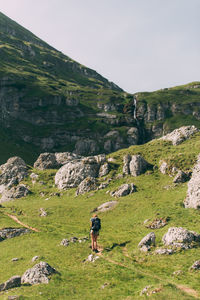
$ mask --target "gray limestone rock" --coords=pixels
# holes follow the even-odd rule
[[[106,161],[104,164],[100,166],[99,173],[98,177],[102,177],[107,175],[109,173],[110,167],[109,169],[109,165]]]
[[[150,250],[151,248],[151,246],[155,246],[155,243],[156,237],[154,232],[150,232],[152,233],[147,234],[140,242],[138,245],[138,247],[139,247],[141,251],[146,252]]]
[[[80,158],[81,157],[73,153],[67,152],[62,152],[60,153],[41,153],[40,155],[34,164],[34,168],[41,169],[39,170],[50,169],[55,169],[59,168],[69,162]]]
[[[170,255],[174,253],[175,251],[172,249],[164,248],[160,248],[156,250],[155,249],[155,254],[160,255]]]
[[[126,196],[136,191],[136,188],[134,184],[132,183],[130,184],[125,184],[121,185],[118,189],[110,193],[111,196],[116,197],[121,197]]]
[[[26,228],[5,228],[0,230],[0,241],[4,241],[3,240],[16,237],[30,232],[30,230]]]
[[[158,218],[154,220],[150,223],[145,226],[148,228],[155,229],[159,229],[165,226],[165,224],[166,226],[168,222],[168,218]]]
[[[161,160],[159,169],[162,174],[166,174],[168,170],[169,167],[167,163],[168,162],[162,161]]]
[[[40,208],[39,211],[39,216],[42,217],[46,217],[47,216],[47,212],[43,209],[45,208]]]
[[[105,155],[96,155],[98,156],[94,156],[86,157],[80,160],[72,161],[66,164],[57,171],[55,178],[55,183],[60,189],[64,189],[76,187],[86,178],[88,177],[92,177],[96,178],[98,176],[101,165],[105,163],[106,159]]]
[[[129,166],[130,170],[130,174],[133,176],[138,176],[144,173],[150,165],[141,155],[133,155],[130,162]]]
[[[190,126],[185,126],[181,127],[178,129],[176,129],[170,133],[165,136],[164,136],[161,138],[162,140],[171,141],[173,145],[178,145],[182,143],[184,141],[188,139],[194,134],[199,131],[194,125]]]
[[[0,284],[0,291],[3,291],[14,288],[22,286],[21,285],[21,277],[17,275],[18,276],[14,276],[9,279],[4,283]]]
[[[0,204],[1,203],[13,200],[13,199],[20,198],[27,196],[30,192],[31,193],[27,186],[23,184],[19,184],[18,186],[13,187],[10,189],[5,188],[2,194],[2,196],[0,200]]]
[[[104,203],[95,209],[94,208],[93,212],[97,211],[98,212],[105,212],[112,209],[116,206],[118,202],[116,201],[111,201]]]
[[[83,194],[92,190],[96,190],[98,186],[98,182],[97,182],[96,178],[92,177],[88,177],[84,179],[79,185],[76,191],[76,195]]]
[[[60,244],[61,245],[66,247],[69,246],[70,241],[67,239],[63,239]]]
[[[200,235],[195,232],[191,231],[188,230],[181,227],[173,227],[169,228],[167,233],[163,236],[162,240],[165,246],[172,246],[176,248],[189,249],[193,247],[198,243],[200,242]]]
[[[173,183],[182,183],[186,182],[189,178],[189,175],[186,173],[180,170],[179,170],[173,181]]]
[[[184,202],[185,207],[188,208],[200,209],[200,155],[199,155],[196,163],[193,169],[192,176],[189,182],[188,183],[188,187],[187,194],[186,198]]]
[[[130,174],[130,166],[131,156],[132,155],[128,154],[124,156],[123,159],[123,174],[128,175]]]
[[[99,256],[97,256],[92,254],[91,253],[85,261],[91,262],[95,262],[98,258],[99,260]]]
[[[19,157],[12,157],[4,164],[0,166],[0,172],[1,170],[0,179],[0,192],[2,193],[5,188],[9,188],[23,180],[28,174],[28,172],[27,174],[28,169],[24,161]]]
[[[56,273],[56,270],[49,265],[48,263],[44,262],[40,262],[33,267],[27,270],[23,275],[21,279],[21,283],[25,284],[26,283],[33,285],[34,284],[38,284],[43,283],[48,284],[49,282],[49,276],[50,276],[55,273]]]
[[[199,270],[200,268],[200,260],[196,260],[198,261],[195,261],[193,265],[192,265],[190,269],[193,270]]]

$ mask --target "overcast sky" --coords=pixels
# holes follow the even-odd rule
[[[194,81],[200,81],[200,40],[199,36],[200,26],[200,0],[0,0],[0,11],[16,21],[52,46],[84,65],[93,69],[128,92],[132,93],[140,91],[150,91],[182,84]]]

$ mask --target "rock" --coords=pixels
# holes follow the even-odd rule
[[[3,240],[16,237],[30,232],[30,230],[26,228],[5,228],[0,230],[0,241],[4,241]]]
[[[166,224],[167,226],[168,220],[168,218],[158,218],[160,219],[156,219],[149,224],[145,226],[148,228],[154,229],[158,229],[164,227]]]
[[[168,162],[162,161],[161,160],[159,169],[162,174],[166,174],[169,168],[168,164],[166,163]]]
[[[173,274],[174,276],[178,276],[182,274],[184,272],[181,270],[176,270],[178,271],[174,271]]]
[[[98,258],[99,260],[99,256],[98,256],[91,254],[90,254],[86,260],[86,261],[91,262],[95,262]]]
[[[169,228],[167,233],[163,236],[162,240],[165,245],[168,246],[172,246],[176,248],[189,249],[195,246],[195,244],[200,242],[200,235],[192,231],[190,231],[181,227],[172,227],[170,228]]]
[[[21,277],[19,276],[14,276],[12,277],[4,283],[0,284],[0,291],[3,291],[14,288],[22,286],[21,285]]]
[[[40,208],[39,211],[40,212],[39,215],[41,217],[46,217],[47,216],[47,212],[42,208]],[[46,198],[45,200],[47,200]]]
[[[41,169],[39,170],[50,169],[55,169],[59,168],[69,162],[75,160],[80,159],[80,156],[77,155],[73,153],[68,152],[56,153],[46,153],[48,152],[40,154],[40,155],[34,164],[34,168]]]
[[[31,172],[30,177],[32,180],[37,180],[39,177],[39,175],[34,173],[32,173]]]
[[[2,194],[2,196],[0,200],[0,203],[7,202],[12,200],[16,198],[21,198],[26,196],[31,193],[27,186],[23,184],[19,184],[19,185],[10,189],[5,188]]]
[[[76,195],[83,194],[92,190],[96,190],[98,186],[97,180],[93,177],[88,177],[84,179],[79,185],[76,191]]]
[[[71,243],[76,243],[78,240],[78,238],[74,236],[75,237],[71,237],[70,240]]]
[[[123,159],[123,174],[128,175],[130,174],[130,167],[131,155],[128,154],[124,156]]]
[[[190,269],[193,270],[199,270],[200,268],[200,260],[196,260],[198,261],[195,261],[193,265],[192,265]]]
[[[130,145],[136,145],[138,144],[139,136],[138,129],[136,127],[132,127],[128,129],[127,134],[127,140]]]
[[[86,157],[80,160],[70,162],[61,167],[56,174],[55,179],[55,183],[60,189],[64,189],[76,187],[86,178],[88,177],[92,177],[96,178],[98,176],[101,165],[105,163],[106,157],[105,159],[105,155],[96,155],[98,156],[94,156]]]
[[[170,255],[174,253],[175,251],[172,249],[162,248],[158,248],[160,249],[155,250],[155,254],[162,255]]]
[[[101,287],[101,289],[103,289],[110,285],[109,283],[105,282]]]
[[[171,141],[173,145],[178,145],[182,143],[184,141],[188,139],[194,134],[199,131],[194,125],[190,126],[185,126],[181,127],[178,129],[176,129],[170,133],[165,136],[164,136],[161,138],[162,140]]]
[[[69,240],[67,239],[63,239],[60,244],[61,245],[66,247],[69,246]]]
[[[101,166],[99,170],[99,174],[98,177],[102,177],[107,175],[108,174],[110,169],[109,170],[109,165],[107,162],[102,165]]]
[[[130,184],[125,184],[121,185],[118,189],[110,193],[111,196],[116,197],[121,197],[126,196],[136,191],[136,188],[134,184],[132,183]]]
[[[47,284],[49,283],[49,279],[48,277],[53,274],[56,273],[56,270],[49,265],[48,263],[44,262],[40,262],[33,267],[27,270],[23,275],[21,279],[21,283],[27,283],[32,285],[34,284],[38,284],[43,283]]]
[[[138,176],[144,173],[150,165],[142,156],[138,155],[133,155],[130,162],[129,166],[130,170],[130,174],[133,176]]]
[[[39,259],[39,256],[35,256],[32,258],[32,262],[34,262]]]
[[[155,246],[155,241],[156,237],[154,233],[155,232],[150,232],[152,233],[147,234],[140,242],[138,245],[138,247],[139,247],[141,251],[146,252],[150,250],[151,248],[151,246]]]
[[[15,262],[19,260],[20,259],[16,258],[12,258],[12,260],[10,261]]]
[[[99,147],[96,141],[91,139],[85,138],[87,139],[80,139],[76,142],[75,147],[75,153],[79,155],[87,155],[88,153],[93,154],[97,153],[99,151]]]
[[[5,188],[9,188],[17,184],[25,178],[28,174],[28,169],[24,161],[24,160],[19,157],[13,157],[9,159],[8,160],[5,164],[4,164],[0,166],[0,172],[1,170],[0,179],[0,191],[2,194],[2,192]]]
[[[188,208],[200,209],[200,155],[199,155],[196,163],[193,169],[192,176],[189,182],[188,183],[188,187],[187,194],[186,198],[184,202],[185,207]]]
[[[184,172],[180,170],[179,170],[173,181],[173,183],[182,183],[186,182],[189,178],[189,175]]]
[[[140,296],[144,296],[142,295],[146,294],[148,295],[148,292],[151,287],[152,286],[147,286],[141,291]]]
[[[97,211],[98,212],[105,212],[112,209],[116,206],[118,202],[116,201],[111,201],[104,203],[98,207],[93,210],[93,212]]]

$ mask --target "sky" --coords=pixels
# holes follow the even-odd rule
[[[200,19],[200,0],[0,0],[0,11],[26,28],[58,50],[69,56],[80,63],[96,71],[128,92],[133,93],[141,91],[151,91],[183,84],[195,81],[200,81],[200,41],[199,37]]]

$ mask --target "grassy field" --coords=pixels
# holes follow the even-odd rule
[[[61,273],[52,276],[49,285],[23,286],[19,288],[0,293],[0,299],[6,299],[10,295],[21,295],[21,299],[97,299],[147,299],[146,295],[140,296],[141,290],[147,286],[151,286],[150,291],[154,291],[149,299],[195,299],[196,295],[200,295],[199,272],[193,272],[189,271],[190,266],[199,259],[200,249],[196,248],[185,251],[179,251],[171,256],[155,255],[153,250],[148,253],[141,253],[138,249],[138,243],[147,233],[154,231],[156,235],[156,247],[162,246],[162,237],[167,231],[169,227],[180,226],[200,233],[199,211],[184,208],[183,203],[187,189],[187,184],[172,185],[173,178],[167,175],[162,175],[158,169],[160,159],[166,159],[171,166],[175,165],[185,170],[191,170],[199,151],[200,135],[196,134],[193,138],[176,147],[166,142],[156,140],[144,145],[131,147],[109,155],[116,160],[108,177],[113,177],[112,181],[106,189],[75,197],[75,189],[61,191],[61,196],[51,196],[58,191],[54,184],[54,176],[57,170],[49,170],[45,171],[31,170],[39,174],[39,180],[35,185],[28,179],[24,182],[30,186],[32,194],[24,198],[3,204],[1,210],[0,227],[19,227],[19,225],[9,218],[6,213],[17,216],[19,220],[30,226],[37,228],[40,232],[35,232],[19,237],[4,241],[0,243],[1,256],[0,265],[0,282],[4,282],[13,275],[21,275],[36,263],[31,261],[32,257],[39,255],[39,261],[45,261]],[[137,187],[137,192],[128,196],[117,199],[118,203],[114,209],[108,212],[99,214],[102,221],[102,228],[99,239],[99,243],[103,250],[98,260],[93,263],[83,262],[91,252],[90,242],[69,244],[68,248],[60,245],[62,239],[74,236],[81,237],[88,236],[91,211],[100,204],[114,199],[106,191],[111,191],[123,183],[130,183],[132,181]],[[115,178],[122,169],[122,158],[125,153],[140,153],[150,162],[154,164],[154,169],[138,177],[127,176],[120,179]],[[144,222],[147,218],[151,221],[159,217],[169,217],[169,223],[161,229],[152,230],[145,227]],[[39,217],[39,210],[42,206],[49,215],[45,218]],[[181,270],[180,276],[172,273]],[[15,257],[20,259],[15,262],[10,261]],[[44,198],[39,194],[44,192]],[[43,186],[39,181],[43,181]]]

